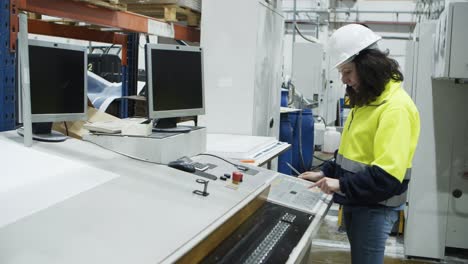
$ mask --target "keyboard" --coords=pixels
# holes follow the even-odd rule
[[[286,263],[295,248],[314,219],[312,215],[276,204],[267,201],[261,206],[249,217],[230,235],[223,241],[201,261],[202,264],[221,263],[265,264],[266,263]]]

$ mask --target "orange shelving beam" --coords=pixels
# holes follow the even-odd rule
[[[14,51],[17,37],[17,13],[21,10],[51,16],[69,19],[106,27],[117,28],[123,31],[130,32],[135,32],[166,36],[181,40],[196,42],[200,42],[200,31],[195,28],[178,25],[174,25],[173,29],[169,24],[157,19],[129,12],[106,9],[102,7],[94,6],[88,3],[68,0],[11,0],[11,28],[10,47]],[[87,34],[85,31],[80,33]],[[30,30],[31,34],[35,32]]]

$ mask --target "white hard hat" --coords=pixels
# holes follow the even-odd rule
[[[366,27],[358,24],[348,24],[338,29],[333,33],[328,42],[329,46],[329,53],[331,57],[330,62],[334,67],[338,67],[343,64],[348,62],[352,59],[361,51],[371,46],[381,39],[381,36],[377,35],[373,31]]]

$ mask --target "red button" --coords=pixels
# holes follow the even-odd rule
[[[236,171],[232,173],[232,179],[233,183],[238,184],[240,182],[242,182],[243,176],[244,175],[240,172]]]

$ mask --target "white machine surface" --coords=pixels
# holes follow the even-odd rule
[[[466,100],[468,96],[468,84],[461,84],[449,79],[431,79],[431,75],[433,64],[430,55],[434,50],[433,36],[436,31],[436,21],[419,22],[415,30],[416,41],[413,45],[413,64],[406,67],[413,67],[412,90],[412,96],[419,110],[421,123],[421,133],[413,161],[412,176],[409,187],[407,218],[405,230],[405,256],[420,257],[436,259],[444,259],[446,247],[451,247],[468,249],[468,230],[466,226],[468,219],[468,183],[467,179],[468,171],[468,122],[466,114]]]
[[[191,192],[201,188],[196,176],[163,166],[137,161],[103,149],[90,143],[70,139],[65,142],[58,144],[35,143],[30,151],[38,152],[42,165],[37,167],[37,162],[22,160],[25,174],[45,174],[58,168],[60,172],[59,176],[70,176],[67,172],[77,170],[82,172],[75,163],[57,162],[60,157],[66,160],[72,159],[97,169],[84,171],[86,177],[98,178],[94,188],[89,189],[89,185],[70,193],[59,196],[50,204],[44,204],[26,216],[20,215],[15,222],[0,228],[0,263],[147,263],[170,262],[178,258],[223,222],[227,218],[265,189],[275,174],[266,170],[255,177],[248,178],[236,190],[225,187],[226,183],[219,181],[211,181],[208,190],[211,194],[206,197],[197,196]],[[24,151],[20,137],[13,133],[2,134],[0,143],[3,149],[8,144],[10,152],[2,151],[2,159],[19,151]],[[10,179],[19,176],[14,172],[17,164],[9,163],[2,167],[10,173],[2,176]],[[29,184],[18,184],[9,192],[23,193],[30,188]],[[54,187],[50,181],[38,181],[35,188],[47,190]],[[11,207],[21,203],[24,198],[16,196],[17,200],[8,200]],[[71,181],[62,183],[64,189],[75,183]],[[2,200],[1,209],[7,205]],[[102,169],[108,174],[103,176]],[[48,156],[56,157],[49,160]]]
[[[96,168],[91,167],[82,162],[78,162],[32,149],[20,147],[13,142],[2,140],[2,151],[0,155],[3,164],[8,164],[8,166],[2,166],[2,175],[0,187],[0,211],[3,215],[0,219],[0,228],[12,223],[24,217],[54,205],[68,198],[72,197],[118,177],[117,174]],[[45,167],[46,164],[53,165]]]
[[[421,131],[418,144],[413,161],[412,176],[409,187],[406,228],[405,229],[405,255],[432,258],[442,259],[444,255],[444,244],[443,239],[438,239],[445,236],[446,209],[447,194],[443,194],[448,187],[445,181],[437,182],[435,141],[433,117],[432,92],[432,83],[430,77],[429,78],[432,68],[431,58],[425,54],[430,54],[433,49],[432,36],[435,31],[435,21],[428,21],[430,22],[419,23],[415,30],[416,40],[414,54],[415,58],[414,62],[416,65],[413,77],[413,99],[420,113],[421,127]]]
[[[468,45],[468,32],[466,29],[466,25],[468,25],[468,2],[464,1],[458,2],[448,2],[446,8],[440,15],[434,37],[434,78],[468,78],[468,54],[465,49]]]
[[[184,255],[269,187],[270,183],[278,173],[255,167],[258,172],[254,175],[244,174],[243,182],[235,186],[227,181],[209,181],[208,196],[199,196],[192,192],[204,188],[195,180],[204,178],[164,166],[132,159],[104,149],[91,143],[72,139],[56,144],[36,142],[31,148],[24,148],[21,138],[14,132],[0,133],[0,158],[9,162],[2,165],[2,187],[0,191],[0,207],[2,216],[9,216],[0,223],[0,264],[39,263],[172,263]],[[232,165],[213,157],[197,156],[194,160],[217,165],[206,172],[219,176],[231,172],[235,169]],[[288,262],[294,263],[308,250],[306,242],[301,241]],[[308,234],[317,227],[316,223],[308,229]],[[310,241],[310,237],[304,237],[303,241]],[[327,204],[323,202],[323,208],[328,208]]]
[[[119,134],[87,134],[83,136],[83,140],[88,141],[115,152],[146,161],[165,164],[185,156],[192,156],[206,152],[206,129],[199,127],[187,133],[164,133],[154,132],[149,136],[126,136]]]
[[[202,6],[201,45],[205,48],[204,59],[204,70],[206,114],[199,117],[199,123],[208,127],[208,133],[216,133],[237,134],[259,136],[272,136],[278,138],[279,132],[280,116],[279,112],[280,102],[282,42],[284,23],[281,7],[281,1],[249,0],[218,0],[214,1],[205,1]],[[229,12],[219,12],[219,10],[229,10]],[[242,19],[238,18],[242,13]]]

